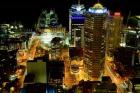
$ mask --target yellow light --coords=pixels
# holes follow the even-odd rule
[[[116,12],[115,11],[114,16],[120,16],[121,15],[120,12]]]
[[[11,92],[15,90],[14,86],[13,88],[12,86],[10,89]]]

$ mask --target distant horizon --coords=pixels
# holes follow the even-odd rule
[[[20,21],[26,27],[32,28],[37,21],[40,14],[43,9],[49,9],[47,10],[53,9],[55,10],[58,16],[59,22],[60,23],[64,26],[68,27],[68,23],[69,17],[68,18],[69,12],[69,10],[72,4],[77,4],[78,2],[78,0],[60,0],[59,2],[55,0],[40,0],[32,2],[20,0],[21,1],[15,1],[13,0],[8,2],[1,2],[0,5],[0,23],[4,23],[3,22],[7,23],[16,21]],[[123,17],[124,15],[125,19],[128,15],[129,13],[129,11],[131,11],[131,15],[140,15],[140,7],[136,7],[139,6],[139,3],[135,1],[137,0],[130,1],[126,0],[107,0],[109,1],[104,0],[100,0],[100,3],[109,10],[112,11],[120,11]],[[81,0],[81,4],[84,4],[86,8],[86,9],[93,6],[99,0],[91,0],[85,1],[87,0]]]

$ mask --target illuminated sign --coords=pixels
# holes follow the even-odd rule
[[[121,15],[120,12],[116,12],[115,11],[114,16],[120,16]]]
[[[85,19],[85,17],[71,17],[71,19]]]
[[[91,13],[97,13],[98,14],[107,13],[108,11],[106,8],[102,9],[97,9],[89,8],[88,12],[89,11]]]

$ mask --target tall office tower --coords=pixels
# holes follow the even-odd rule
[[[107,43],[106,41],[107,45],[106,48],[106,52],[108,56],[112,56],[112,51],[119,47],[121,42],[121,34],[123,22],[123,18],[120,14],[120,12],[115,12],[114,15],[110,15],[107,20],[107,24],[106,22],[107,26],[106,29],[107,27]]]
[[[90,76],[97,79],[100,77],[104,68],[105,55],[106,41],[106,37],[105,22],[108,15],[108,11],[107,8],[103,7],[100,3],[96,3],[92,8],[91,6],[87,12],[86,12],[85,16],[84,33],[84,62],[85,70],[88,74]]]
[[[86,10],[84,6],[85,5],[78,4],[76,5],[72,5],[70,10],[69,11],[69,29],[71,44],[71,46],[80,47],[78,48],[83,48],[83,43],[84,35],[83,37],[84,33],[84,21],[85,19],[84,14]]]

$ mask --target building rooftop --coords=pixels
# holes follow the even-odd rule
[[[137,15],[136,18],[140,20],[140,15]]]
[[[94,4],[93,8],[98,9],[104,9],[103,5],[101,3],[97,3],[95,4]]]
[[[99,3],[96,3],[94,6],[89,8],[88,12],[98,14],[108,13],[108,11],[106,7],[103,7],[103,5]]]

